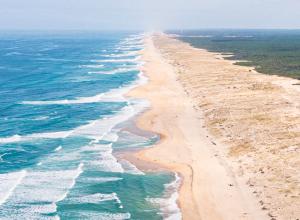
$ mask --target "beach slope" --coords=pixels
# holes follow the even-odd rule
[[[219,146],[218,142],[214,137],[210,135],[206,127],[203,113],[195,108],[195,103],[185,90],[179,80],[177,65],[166,58],[168,51],[161,51],[168,46],[167,50],[176,53],[178,42],[171,45],[163,41],[172,41],[174,40],[163,35],[156,36],[148,36],[145,40],[145,48],[142,54],[142,58],[145,63],[142,70],[149,79],[148,83],[131,91],[129,95],[137,98],[141,98],[149,100],[151,104],[151,108],[138,118],[137,124],[140,128],[160,134],[161,139],[158,144],[148,149],[137,152],[134,156],[139,160],[154,163],[175,172],[179,173],[182,178],[182,185],[180,189],[179,204],[182,210],[183,219],[193,220],[206,219],[215,220],[226,219],[230,220],[239,219],[266,219],[266,213],[262,211],[257,201],[251,193],[247,186],[239,183],[227,162],[216,150]]]

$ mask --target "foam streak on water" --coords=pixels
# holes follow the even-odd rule
[[[26,175],[26,171],[24,169],[24,171],[13,173],[4,174],[0,174],[0,207],[4,202],[5,204],[6,200],[10,197],[14,190],[21,182]]]
[[[139,52],[137,51],[129,51],[131,52],[127,52],[119,54],[114,54],[116,53],[105,55],[101,55],[104,57],[111,57],[115,58],[120,57],[124,57],[135,56],[139,54]]]
[[[144,74],[140,73],[138,79],[134,82],[133,83],[123,87],[110,90],[109,92],[98,94],[94,96],[88,97],[80,97],[76,99],[72,100],[66,100],[68,99],[63,100],[47,101],[25,101],[21,102],[21,104],[30,105],[61,105],[82,104],[92,103],[103,102],[120,102],[125,101],[124,95],[130,91],[132,89],[138,86],[138,85],[142,85],[146,83],[147,82],[147,78],[142,75]],[[117,71],[122,71],[126,68],[119,68],[113,71],[119,72]],[[136,70],[136,68],[132,68],[130,69],[126,69],[130,71],[132,70]],[[0,139],[0,144],[1,142],[1,137]]]
[[[143,47],[143,35],[133,35],[121,40],[118,44],[114,39],[91,43],[91,39],[82,42],[75,36],[77,44],[75,50],[72,41],[63,39],[54,41],[49,39],[41,41],[30,40],[25,51],[5,51],[6,57],[25,56],[31,52],[31,47],[40,54],[32,53],[34,63],[29,67],[28,74],[20,76],[20,84],[15,90],[22,88],[21,92],[14,96],[13,107],[10,99],[5,109],[8,115],[4,119],[0,117],[0,121],[5,122],[10,130],[6,133],[0,135],[0,167],[5,167],[0,174],[0,219],[16,220],[21,219],[73,219],[121,220],[133,218],[148,219],[160,210],[162,216],[171,219],[180,219],[181,215],[176,202],[178,195],[175,191],[178,187],[178,177],[170,184],[163,186],[167,181],[161,183],[159,191],[167,191],[162,198],[148,198],[156,208],[144,201],[147,196],[153,190],[147,190],[148,182],[154,181],[158,186],[162,178],[144,173],[128,161],[117,159],[113,153],[118,147],[124,148],[142,146],[143,142],[150,144],[151,140],[148,136],[143,137],[132,133],[129,121],[150,106],[147,101],[126,98],[125,94],[135,87],[146,83],[147,79],[140,70],[143,63],[140,59],[140,51]],[[105,45],[96,50],[98,43]],[[0,131],[6,130],[0,123]],[[11,166],[17,161],[17,167]],[[41,91],[39,97],[35,92]],[[7,82],[6,87],[12,86]],[[25,126],[20,130],[18,126]],[[35,129],[39,127],[48,129]]]
[[[165,194],[163,197],[159,198],[147,198],[147,201],[160,206],[161,213],[160,213],[164,218],[166,220],[175,220],[182,219],[182,217],[180,209],[177,203],[178,197],[179,197],[178,192],[179,187],[181,183],[180,177],[179,177],[177,173],[175,173],[174,181],[168,184],[165,184]]]
[[[38,139],[51,139],[64,138],[72,136],[86,136],[90,138],[95,140],[99,140],[114,127],[118,124],[125,121],[129,119],[139,112],[144,108],[147,103],[136,103],[136,105],[128,106],[124,107],[119,113],[115,115],[110,117],[92,121],[87,124],[68,131],[63,131],[43,133],[37,133],[23,136],[15,135],[11,137],[4,138],[0,138],[0,143],[11,143],[23,141],[32,141]]]
[[[124,63],[128,62],[131,63],[129,62],[133,63],[138,62],[140,59],[140,57],[135,57],[137,58],[125,59],[113,59],[97,60],[92,60],[93,62],[106,63]]]
[[[113,70],[99,71],[90,71],[87,73],[92,74],[106,74],[111,75],[120,73],[124,73],[132,71],[138,71],[138,68],[134,67],[130,68],[118,68]]]
[[[75,182],[78,177],[83,171],[83,165],[81,162],[75,170],[53,171],[34,171],[27,173],[26,178],[25,176],[20,184],[15,188],[14,193],[7,202],[6,206],[1,209],[0,216],[4,213],[6,217],[10,216],[11,219],[22,219],[23,214],[27,214],[29,219],[38,219],[40,214],[45,213],[52,213],[56,212],[56,203],[64,199],[67,195],[70,189],[74,186]]]
[[[103,171],[114,172],[123,173],[124,171],[123,167],[122,166],[113,155],[112,153],[113,149],[111,144],[107,145],[103,145],[95,144],[94,145],[90,145],[83,148],[82,147],[82,152],[85,153],[89,153],[89,159],[86,163],[88,168],[94,170],[99,170]]]

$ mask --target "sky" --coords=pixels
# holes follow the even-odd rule
[[[300,28],[300,0],[0,0],[0,29],[43,30],[67,30],[71,29],[80,30],[155,30],[180,29],[232,28],[281,28],[296,29]]]

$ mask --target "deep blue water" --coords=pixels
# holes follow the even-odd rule
[[[173,173],[144,173],[127,161],[117,159],[113,152],[138,147],[146,147],[157,141],[158,137],[154,134],[140,135],[144,133],[131,128],[131,120],[140,112],[149,107],[147,101],[124,98],[124,94],[133,87],[146,81],[138,69],[141,64],[138,52],[143,48],[142,35],[130,33],[30,33],[14,32],[16,33],[0,33],[0,219],[168,219],[180,219],[180,215],[176,202],[176,190],[178,186],[178,180]]]

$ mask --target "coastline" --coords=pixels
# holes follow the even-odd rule
[[[142,70],[149,80],[147,84],[131,90],[128,95],[137,98],[147,99],[151,104],[151,108],[139,117],[136,122],[138,127],[155,133],[159,134],[161,138],[159,143],[150,148],[141,150],[134,153],[135,160],[126,158],[137,165],[136,160],[154,164],[158,164],[162,167],[177,173],[182,177],[182,184],[180,189],[178,202],[182,212],[183,219],[232,219],[267,219],[265,214],[261,209],[253,196],[245,185],[239,184],[234,174],[232,174],[226,161],[221,157],[216,156],[215,147],[217,140],[211,137],[207,130],[203,116],[200,112],[196,110],[194,103],[178,80],[175,67],[168,62],[154,44],[153,40],[153,36],[147,36],[145,40],[145,48],[142,53],[142,59],[145,63]]]
[[[300,117],[299,80],[282,76],[263,74],[258,72],[251,67],[234,65],[236,61],[224,60],[219,60],[220,54],[197,48],[175,39],[160,37],[156,44],[166,59],[177,67],[176,71],[178,79],[194,102],[196,108],[203,113],[205,124],[213,139],[218,140],[217,153],[230,165],[230,170],[241,183],[240,184],[247,187],[255,197],[261,209],[271,219],[295,219],[299,218],[300,195],[299,170],[300,159],[299,155]]]

